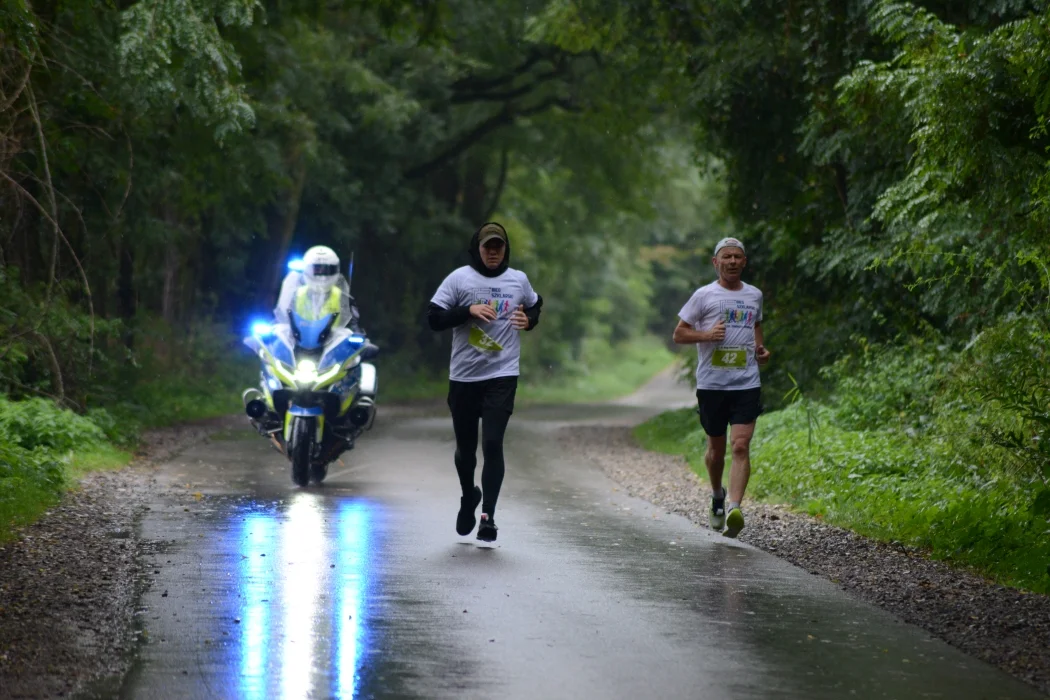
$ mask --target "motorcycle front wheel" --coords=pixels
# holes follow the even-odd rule
[[[308,486],[310,478],[310,468],[316,433],[316,419],[311,417],[294,417],[293,421],[289,454],[292,465],[292,477],[295,484],[301,487]]]

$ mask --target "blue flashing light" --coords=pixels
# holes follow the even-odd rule
[[[303,259],[299,258],[295,258],[288,262],[288,269],[291,271],[302,272],[305,268],[305,263]]]
[[[366,337],[356,334],[352,334],[349,339],[353,343],[357,344],[361,344],[366,341]]]
[[[264,322],[257,322],[252,325],[252,335],[258,337],[265,337],[273,334],[273,328],[272,324]]]

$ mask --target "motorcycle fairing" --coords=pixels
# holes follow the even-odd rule
[[[327,345],[329,340],[329,332],[336,319],[336,314],[326,314],[315,320],[307,320],[293,310],[290,314],[293,335],[297,332],[297,345],[303,349],[310,350],[315,350]]]

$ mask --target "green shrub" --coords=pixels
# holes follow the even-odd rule
[[[43,449],[27,450],[9,442],[5,439],[0,439],[0,541],[9,534],[11,528],[28,522],[49,505],[55,502],[66,483],[66,479],[63,464],[48,451]]]
[[[94,422],[69,410],[58,408],[53,401],[37,398],[13,402],[0,397],[0,440],[28,451],[45,450],[62,453],[81,447],[97,444],[105,439],[105,434]]]
[[[889,426],[897,426],[913,430],[923,430],[930,424],[947,375],[952,369],[945,359],[949,350],[947,343],[938,338],[913,338],[899,344],[869,344],[861,337],[853,337],[852,342],[854,352],[843,354],[841,358],[819,372],[823,377],[833,382],[833,392],[830,402],[835,410],[834,418],[840,425],[861,430]]]

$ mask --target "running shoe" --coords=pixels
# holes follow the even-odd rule
[[[712,503],[709,515],[709,524],[711,529],[720,532],[724,529],[726,521],[725,506],[726,491],[723,486],[721,497],[712,496]]]
[[[741,509],[738,507],[731,509],[726,518],[726,529],[723,535],[735,538],[744,527],[745,523]]]
[[[459,535],[465,536],[472,532],[476,523],[476,519],[474,513],[482,499],[482,490],[476,485],[471,497],[461,497],[461,505],[457,517],[456,526],[456,530]]]
[[[497,540],[497,527],[494,521],[488,514],[482,513],[480,523],[477,534],[477,539],[482,541],[491,542]]]

